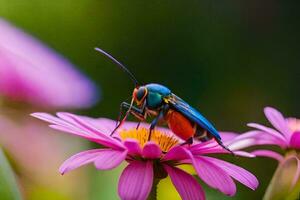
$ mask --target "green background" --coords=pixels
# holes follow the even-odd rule
[[[8,20],[44,42],[69,59],[84,73],[97,83],[101,92],[101,100],[94,108],[80,112],[89,116],[117,118],[120,102],[126,100],[131,94],[133,86],[128,77],[109,61],[93,49],[97,46],[109,52],[125,64],[142,83],[156,82],[166,85],[175,93],[197,108],[214,123],[219,130],[237,131],[242,132],[248,130],[245,123],[254,122],[267,123],[263,115],[263,108],[268,105],[276,107],[288,116],[300,116],[299,102],[300,52],[299,40],[300,22],[299,2],[290,0],[282,1],[269,0],[235,1],[203,0],[158,0],[148,1],[134,0],[130,1],[102,0],[0,0],[0,16]],[[276,161],[261,158],[253,160],[228,158],[232,161],[248,169],[257,175],[260,181],[260,188],[254,192],[239,184],[236,197],[230,198],[204,186],[208,199],[260,199],[276,167]],[[100,172],[92,168],[82,169],[89,171],[91,179],[90,185],[90,199],[116,199],[117,181],[121,168],[110,172]],[[164,190],[160,190],[160,200],[171,194],[166,186]]]

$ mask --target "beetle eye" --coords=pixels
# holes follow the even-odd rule
[[[144,87],[140,87],[136,93],[136,96],[137,100],[141,101],[146,94],[146,89]]]

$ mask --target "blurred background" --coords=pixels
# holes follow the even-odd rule
[[[127,66],[142,83],[156,82],[168,86],[172,91],[198,109],[221,130],[241,132],[247,131],[246,123],[251,122],[267,123],[263,114],[263,107],[273,105],[288,116],[300,117],[299,90],[300,66],[300,41],[299,2],[290,0],[285,1],[265,0],[240,1],[194,0],[183,1],[177,0],[130,1],[102,0],[54,0],[50,1],[36,0],[25,1],[19,0],[0,0],[0,17],[8,21],[41,41],[71,61],[83,73],[97,85],[101,100],[88,109],[71,110],[75,113],[98,117],[116,118],[119,110],[119,104],[131,95],[133,86],[129,78],[109,61],[94,50],[96,46],[108,51]],[[9,151],[3,149],[22,183],[20,187],[26,198],[31,200],[42,199],[87,199],[91,200],[108,199],[117,199],[117,181],[122,167],[112,171],[98,171],[91,167],[83,167],[64,176],[59,175],[58,167],[67,157],[77,152],[90,148],[92,144],[67,135],[53,133],[49,131],[38,134],[47,134],[51,140],[58,139],[64,153],[54,165],[46,157],[39,162],[47,163],[52,166],[44,169],[52,175],[48,179],[45,174],[33,179],[33,172],[23,172]],[[254,192],[239,184],[236,197],[228,197],[202,184],[206,191],[207,199],[261,199],[275,169],[277,163],[269,159],[227,158],[254,173],[260,179],[260,187]],[[158,199],[175,198],[175,190],[168,179],[160,183]],[[58,182],[63,185],[73,185],[65,189],[57,189]],[[50,109],[36,107],[29,110],[36,112]],[[21,147],[25,149],[31,144],[26,143]],[[39,166],[38,162],[32,161],[32,165]],[[51,178],[56,181],[43,181]],[[52,109],[51,112],[63,109]],[[45,123],[39,125],[46,127]]]

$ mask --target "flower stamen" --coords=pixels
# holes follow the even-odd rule
[[[158,145],[159,145],[162,151],[165,152],[169,151],[171,148],[179,144],[179,140],[177,139],[172,135],[167,134],[159,130],[156,130],[156,129],[152,131],[151,138],[150,140],[154,142]],[[143,128],[135,129],[137,128],[134,128],[126,130],[124,129],[119,131],[120,136],[122,140],[130,139],[134,139],[138,141],[141,147],[143,147],[148,141],[148,137],[150,132],[149,129]]]

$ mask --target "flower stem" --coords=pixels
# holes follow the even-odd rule
[[[157,187],[161,179],[154,178],[152,188],[150,193],[147,199],[148,200],[157,200]]]

